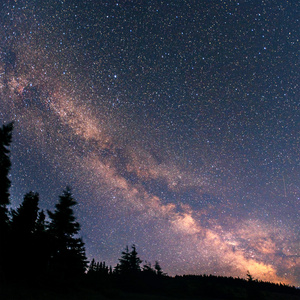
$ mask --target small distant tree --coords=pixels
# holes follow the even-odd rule
[[[129,259],[130,259],[130,271],[134,274],[136,274],[140,272],[141,270],[140,263],[141,265],[142,261],[138,256],[138,253],[137,253],[135,245],[132,245],[132,251],[131,251]]]
[[[96,272],[97,268],[96,263],[94,259],[95,258],[93,258],[89,265],[87,274],[90,275],[94,274]]]
[[[98,262],[96,267],[97,273],[98,273],[102,276],[105,276],[109,274],[109,268],[106,264],[105,262]]]
[[[163,274],[162,269],[160,266],[158,261],[155,262],[155,268],[154,266],[157,275],[160,276],[164,275]]]
[[[249,270],[247,270],[247,275],[246,273],[247,280],[248,282],[252,282],[254,279],[252,275],[251,275]]]
[[[142,261],[138,256],[135,245],[132,245],[132,250],[130,253],[128,246],[126,246],[125,251],[122,252],[122,255],[117,266],[115,270],[121,275],[128,275],[130,276],[138,274],[141,270],[140,263],[141,265]]]
[[[118,264],[114,267],[112,274],[117,275],[117,276],[122,274],[121,273],[120,263],[116,263]]]
[[[94,258],[93,258],[88,268],[87,275],[88,279],[89,277],[89,282],[96,285],[103,284],[107,284],[109,283],[108,279],[111,274],[110,272],[111,270],[106,264],[105,262],[96,262]]]

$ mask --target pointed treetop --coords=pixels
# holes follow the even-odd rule
[[[77,203],[73,197],[71,190],[68,186],[59,198],[59,202],[55,205],[55,209],[54,213],[48,210],[48,214],[51,220],[52,220],[49,227],[52,232],[56,235],[60,237],[72,238],[76,234],[80,231],[80,227],[79,223],[75,221],[76,219],[73,211],[72,206],[76,205]]]

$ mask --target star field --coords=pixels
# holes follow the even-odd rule
[[[72,186],[74,195],[79,204],[76,211],[88,257],[114,265],[126,245],[136,244],[141,259],[153,262],[157,259],[167,274],[210,274],[245,277],[247,270],[257,279],[300,285],[299,260],[300,141],[299,60],[299,4],[293,1],[131,1],[67,1],[8,0],[1,4],[0,33],[0,123],[15,122],[11,155],[11,205],[17,208],[25,193],[32,190],[40,193],[40,208],[52,210],[66,184]]]

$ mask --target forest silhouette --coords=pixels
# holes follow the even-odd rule
[[[144,262],[140,259],[135,245],[125,247],[115,267],[109,266],[104,262],[87,261],[84,241],[79,237],[80,227],[74,214],[73,208],[77,203],[72,194],[71,188],[67,187],[63,190],[53,211],[49,210],[45,212],[39,209],[39,193],[30,191],[24,195],[23,201],[17,209],[9,209],[10,201],[10,189],[11,183],[9,176],[11,166],[10,155],[10,146],[12,142],[13,122],[0,127],[0,295],[0,299],[150,299],[299,299],[300,294],[298,289],[284,284],[277,284],[255,280],[250,273],[246,274],[246,279],[205,275],[188,275],[171,277],[164,273],[158,261],[153,266],[148,262]]]

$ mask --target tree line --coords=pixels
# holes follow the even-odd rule
[[[89,265],[86,257],[84,241],[78,236],[80,225],[75,219],[73,208],[77,203],[74,198],[70,187],[66,188],[59,197],[54,211],[44,211],[39,209],[39,194],[32,191],[25,194],[23,201],[17,209],[8,209],[10,202],[10,195],[9,191],[11,184],[9,177],[11,163],[9,155],[12,140],[13,122],[0,127],[0,237],[0,280],[8,280],[12,279],[29,280],[45,278],[52,278],[61,282],[81,279],[85,277],[91,280],[100,279],[111,277],[131,280],[142,274],[149,276],[160,276],[164,275],[158,262],[153,267],[147,262],[141,267],[142,260],[138,256],[135,245],[129,251],[128,245],[122,253],[118,263],[114,268],[106,266],[105,262],[97,262],[93,259]]]
[[[11,166],[9,155],[10,151],[9,149],[12,139],[13,122],[0,128],[0,237],[1,241],[0,246],[0,279],[5,280],[16,279],[29,280],[46,276],[61,279],[59,280],[72,279],[81,276],[85,272],[87,265],[84,243],[77,235],[81,227],[74,216],[73,207],[77,203],[74,199],[70,188],[68,186],[61,194],[53,212],[49,210],[46,212],[50,221],[46,222],[46,215],[44,211],[39,209],[39,194],[35,192],[31,191],[25,194],[23,201],[17,209],[8,210],[10,199],[9,189],[11,185],[9,177],[9,173]]]

